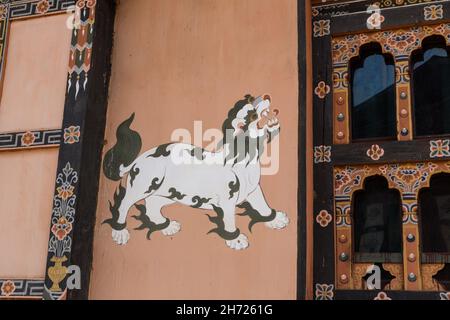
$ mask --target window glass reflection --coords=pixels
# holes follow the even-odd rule
[[[414,53],[412,57],[413,75],[415,126],[415,130],[416,136],[425,136],[446,134],[450,134],[450,60],[444,37],[438,36],[433,36],[424,40],[422,49]]]
[[[396,135],[396,107],[395,68],[392,56],[386,54],[383,55],[379,44],[373,43],[361,47],[359,57],[351,61],[351,103],[352,131],[352,139],[355,140],[379,138],[394,138]]]

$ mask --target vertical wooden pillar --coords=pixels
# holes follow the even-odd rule
[[[397,123],[398,141],[408,141],[413,140],[412,110],[410,81],[409,64],[409,55],[405,58],[396,58],[396,86],[397,108]]]
[[[308,264],[311,258],[308,254],[308,247],[310,243],[308,240],[308,230],[307,226],[310,220],[307,213],[308,203],[308,165],[307,161],[308,129],[307,120],[308,122],[308,107],[312,102],[308,99],[310,89],[308,85],[310,70],[308,66],[311,47],[308,43],[310,44],[310,39],[307,24],[309,23],[307,17],[310,11],[310,1],[297,1],[298,23],[298,61],[299,83],[299,127],[298,161],[299,165],[298,176],[299,185],[298,190],[298,248],[297,271],[297,299],[302,300],[309,298],[307,292],[310,285],[308,284],[309,272]]]
[[[44,293],[44,299],[87,299],[88,295],[92,256],[93,239],[102,149],[106,119],[106,111],[110,71],[110,61],[114,23],[115,1],[105,0],[78,0],[76,4],[75,25],[73,30],[69,64],[69,72],[63,122],[63,141],[60,148],[51,224]],[[72,271],[74,275],[77,269],[81,271],[81,289],[69,290],[67,279]]]

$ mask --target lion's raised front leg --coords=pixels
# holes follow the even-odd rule
[[[239,229],[236,227],[235,218],[236,220],[235,211],[236,207],[234,201],[226,201],[225,203],[221,203],[221,207],[213,206],[213,208],[217,215],[216,217],[208,216],[211,222],[217,225],[217,227],[208,233],[215,233],[217,234],[226,241],[226,245],[232,249],[237,250],[243,250],[249,247],[249,243],[248,239],[245,234],[241,234]]]
[[[270,208],[265,199],[264,195],[260,186],[258,186],[247,198],[247,202],[245,202],[238,207],[243,208],[246,210],[242,215],[245,216],[249,216],[251,220],[249,226],[250,232],[253,226],[258,223],[264,222],[267,227],[273,229],[282,229],[286,227],[289,223],[289,219],[287,215],[283,212],[274,210]]]

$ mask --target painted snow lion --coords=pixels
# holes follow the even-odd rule
[[[137,230],[148,229],[147,238],[154,232],[159,231],[170,237],[180,231],[181,225],[164,217],[161,212],[163,207],[176,203],[180,203],[190,207],[214,211],[216,215],[208,215],[209,219],[216,227],[208,233],[216,233],[225,240],[227,246],[236,250],[246,249],[249,245],[248,238],[236,226],[236,207],[244,209],[240,216],[250,217],[249,231],[257,223],[264,223],[270,229],[283,229],[288,225],[289,219],[285,213],[272,209],[267,203],[260,185],[261,170],[260,158],[265,146],[281,131],[278,117],[279,111],[271,108],[271,96],[265,95],[255,98],[248,95],[242,100],[238,101],[230,111],[222,126],[223,138],[215,152],[209,152],[195,146],[181,143],[169,143],[150,150],[139,156],[142,145],[140,135],[129,128],[134,119],[134,114],[117,128],[117,144],[106,153],[103,165],[104,175],[115,182],[126,178],[126,188],[121,182],[109,207],[113,217],[103,222],[112,226],[112,238],[118,245],[125,245],[131,237],[126,227],[126,220],[129,210],[134,206],[141,213],[133,217],[143,223]]]

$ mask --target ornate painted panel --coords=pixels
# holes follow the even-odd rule
[[[450,173],[447,148],[448,135],[416,138],[415,133],[413,90],[421,90],[412,86],[411,56],[421,48],[424,40],[431,36],[440,37],[449,45],[450,26],[448,25],[450,8],[448,3],[442,1],[408,2],[330,1],[317,3],[313,8],[313,52],[317,52],[314,63],[314,152],[315,208],[316,212],[314,262],[314,282],[316,286],[316,299],[404,299],[413,298],[413,291],[421,291],[423,298],[442,299],[448,290],[448,281],[445,275],[447,254],[433,254],[431,259],[425,258],[421,242],[423,223],[419,215],[426,215],[420,208],[421,193],[430,188],[430,181],[436,177]],[[356,141],[352,138],[352,122],[356,118],[351,107],[355,98],[352,85],[356,78],[354,72],[361,72],[361,57],[365,56],[391,57],[394,70],[393,84],[395,99],[395,139],[376,138]],[[390,252],[385,248],[386,234],[381,231],[381,217],[378,212],[387,212],[389,204],[394,216],[398,212],[400,221],[399,230],[394,231],[402,238],[399,251]],[[399,209],[385,197],[384,203],[379,201],[381,194],[398,195]],[[368,186],[373,179],[386,184],[384,191]],[[373,287],[371,275],[379,274],[380,284]],[[370,126],[374,119],[366,118],[365,126]],[[361,239],[361,223],[366,233]],[[371,70],[372,76],[377,77],[378,70]],[[364,212],[371,219],[361,220]],[[365,83],[366,88],[370,88],[370,83]],[[372,50],[368,55],[364,50]]]
[[[1,192],[5,197],[1,204],[2,246],[1,250],[5,257],[0,272],[1,293],[0,298],[37,299],[42,298],[44,290],[45,267],[48,247],[48,227],[52,210],[52,192],[58,160],[58,150],[63,138],[61,127],[64,109],[66,74],[71,31],[67,27],[69,1],[2,1],[0,8],[1,85],[0,124],[0,158],[3,182],[10,181],[12,183],[2,183]],[[47,4],[48,8],[39,13],[37,7]],[[26,185],[33,185],[36,189],[32,192],[27,191]],[[40,19],[24,19],[32,16]]]
[[[53,154],[52,161],[41,161],[37,162],[56,174],[56,179],[50,182],[44,179],[37,179],[51,184],[42,186],[41,190],[46,192],[50,190],[49,197],[39,197],[47,201],[46,218],[38,223],[47,225],[50,217],[50,239],[44,246],[45,253],[41,250],[35,251],[48,257],[42,265],[48,264],[39,275],[24,272],[19,275],[6,274],[1,276],[1,297],[14,298],[32,298],[61,299],[67,296],[67,283],[66,278],[73,262],[71,255],[77,203],[78,199],[84,200],[87,205],[90,201],[82,193],[80,197],[80,166],[83,161],[89,161],[94,169],[86,169],[83,174],[94,176],[95,168],[92,164],[95,158],[98,141],[92,132],[102,129],[101,115],[104,111],[105,81],[107,82],[108,67],[109,29],[113,3],[102,1],[99,7],[103,12],[98,33],[94,28],[97,0],[2,0],[0,6],[0,78],[3,85],[0,126],[0,157],[6,161],[11,154],[24,158],[40,153]],[[38,83],[16,77],[27,73],[18,71],[14,58],[21,59],[28,53],[35,52],[44,52],[50,50],[39,62],[39,55],[35,55],[35,64],[27,67],[32,78],[45,77]],[[58,21],[52,30],[42,32],[26,41],[15,42],[18,38],[16,30],[22,25],[35,24],[39,27],[46,26],[45,21]],[[45,108],[35,116],[28,114],[26,110],[37,106],[42,97],[47,97],[48,103],[53,102],[53,95],[58,95],[62,98],[56,102],[54,108]],[[93,40],[96,35],[101,38],[102,45],[98,46],[96,58],[96,73],[91,73],[91,62],[93,58]],[[17,103],[18,99],[27,98],[26,93],[22,96],[11,94],[15,88],[35,95],[34,100]],[[62,59],[62,77],[48,78],[52,68]],[[60,46],[64,46],[63,53],[56,50],[51,51],[54,43],[43,47],[42,41],[57,41]],[[15,105],[23,108],[23,118],[17,117],[21,110],[6,108],[6,104]],[[11,51],[17,46],[17,52],[8,59],[7,46]],[[83,143],[82,133],[91,135],[88,143]],[[35,48],[23,50],[26,46],[41,41]],[[87,103],[91,104],[90,114],[92,118],[87,120]],[[53,35],[58,32],[67,35],[65,40]],[[96,86],[96,97],[87,94]],[[85,283],[90,274],[86,273],[80,280]],[[60,148],[47,150],[31,150],[45,147]],[[30,123],[21,123],[17,119],[26,119]],[[8,74],[9,67],[15,70]],[[55,114],[54,110],[60,110],[60,114]],[[37,169],[33,173],[45,172]],[[47,179],[54,174],[46,174]],[[34,258],[33,264],[40,262]],[[83,214],[90,211],[84,208]],[[85,153],[80,152],[83,145]],[[35,77],[32,72],[39,73]],[[39,122],[39,118],[47,120]],[[33,203],[29,198],[26,202]],[[88,147],[94,151],[88,152]],[[41,89],[46,84],[45,90]]]

